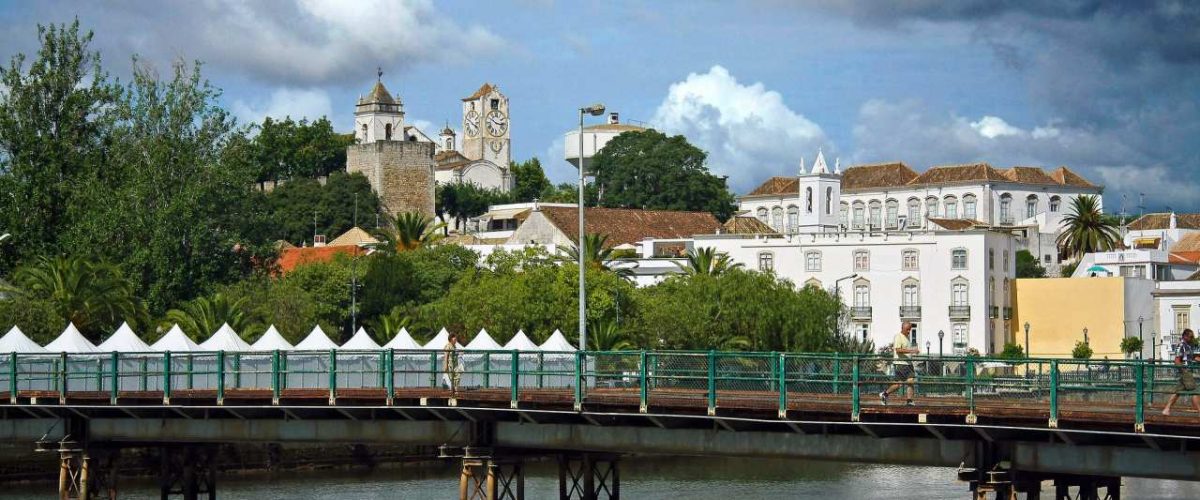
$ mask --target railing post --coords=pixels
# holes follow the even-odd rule
[[[187,387],[189,390],[194,388],[194,357],[190,352],[187,356],[187,363],[186,361],[187,368]]]
[[[166,350],[163,354],[164,358],[163,379],[163,405],[170,405],[171,387],[171,352]]]
[[[392,406],[394,402],[395,387],[394,352],[394,348],[389,348],[385,354],[385,377],[384,379],[386,392],[386,406]]]
[[[840,394],[840,376],[842,368],[842,359],[839,353],[834,352],[834,358],[833,389],[833,394]]]
[[[116,405],[118,400],[119,388],[119,353],[115,351],[110,354],[110,371],[111,375],[110,402],[111,405]]]
[[[851,359],[853,364],[851,373],[852,377],[852,409],[851,422],[857,422],[860,420],[861,400],[861,388],[859,355],[854,355]]]
[[[639,354],[639,413],[647,413],[648,409],[648,379],[647,354],[645,350],[641,350]]]
[[[1058,428],[1058,403],[1059,381],[1059,366],[1057,360],[1051,360],[1050,373],[1049,415],[1048,427],[1053,428]]]
[[[968,357],[965,362],[966,378],[965,396],[966,396],[969,414],[966,417],[966,424],[975,424],[977,421],[977,417],[974,412],[975,372],[975,357]]]
[[[582,402],[583,394],[581,386],[583,379],[583,375],[582,371],[584,352],[582,351],[576,351],[574,363],[574,375],[575,379],[574,390],[574,411],[582,411]]]
[[[97,386],[95,391],[99,392],[103,391],[103,359],[97,356],[96,361],[96,375],[95,377]]]
[[[430,388],[438,388],[437,374],[439,373],[438,366],[438,355],[437,351],[430,350],[430,373],[429,378],[430,384]]]
[[[233,355],[234,385],[235,388],[242,388],[241,379],[241,353],[236,351]],[[257,385],[257,380],[255,380],[255,385]]]
[[[540,351],[537,354],[537,370],[538,374],[537,379],[538,388],[544,388],[544,353]]]
[[[511,354],[511,375],[510,379],[511,391],[511,395],[510,408],[514,409],[518,407],[519,389],[519,374],[520,362],[518,352],[517,350],[513,350]]]
[[[60,353],[60,362],[61,368],[59,372],[60,383],[59,386],[59,400],[60,404],[66,404],[66,401],[68,389],[68,360],[67,353]]]
[[[18,388],[19,388],[17,379],[18,375],[18,355],[15,351],[10,353],[9,382],[10,404],[16,404],[18,397]]]
[[[778,412],[778,417],[782,419],[787,418],[787,397],[786,364],[786,355],[783,353],[777,353],[776,360],[776,369],[777,385],[779,393],[778,398],[779,405]]]
[[[337,372],[337,362],[336,349],[329,349],[329,360],[328,371],[329,389],[328,404],[332,405],[336,404]]]
[[[707,357],[708,362],[707,371],[707,412],[709,416],[714,416],[716,413],[717,400],[716,385],[716,356],[715,351],[709,350]]]
[[[491,373],[490,366],[490,351],[484,353],[484,365],[483,367],[484,377],[483,388],[490,388],[490,377]]]
[[[225,350],[221,350],[217,352],[216,357],[217,379],[216,398],[217,405],[223,405],[225,386]]]
[[[143,392],[148,390],[148,356],[141,356],[139,359],[140,381],[139,389]]]
[[[272,405],[279,405],[280,399],[280,353],[278,349],[277,349],[272,352],[271,375]]]
[[[1136,393],[1135,398],[1136,402],[1135,407],[1135,432],[1140,433],[1145,432],[1144,417],[1145,410],[1144,391],[1144,381],[1145,363],[1140,361],[1136,364],[1135,383],[1135,389]]]

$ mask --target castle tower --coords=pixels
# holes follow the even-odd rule
[[[836,231],[839,223],[841,176],[836,173],[831,173],[825,160],[823,152],[819,151],[811,170],[806,172],[802,161],[799,176],[800,211],[798,224],[800,232]]]
[[[439,138],[439,152],[443,152],[456,151],[456,143],[455,132],[447,124],[441,132]]]
[[[485,83],[475,93],[463,99],[463,125],[464,137],[461,153],[467,158],[474,161],[487,160],[505,169],[511,164],[511,143],[508,98],[501,93],[497,87],[489,83]]]
[[[400,100],[391,96],[379,79],[366,97],[359,97],[355,112],[355,131],[356,143],[347,147],[347,162],[346,169],[348,173],[363,173],[380,199],[382,211],[391,215],[411,211],[418,211],[430,217],[434,216],[434,142],[409,140],[405,132],[403,107]]]

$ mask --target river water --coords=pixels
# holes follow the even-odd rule
[[[749,500],[758,498],[869,499],[909,500],[970,498],[966,485],[956,481],[954,469],[838,463],[790,460],[722,459],[640,459],[626,459],[621,465],[622,496],[629,499]],[[329,500],[389,498],[408,499],[452,499],[457,497],[458,473],[450,464],[443,466],[411,466],[363,471],[324,471],[290,472],[271,475],[222,476],[219,480],[219,499],[266,500],[275,498]],[[1122,497],[1138,499],[1173,499],[1200,498],[1200,483],[1125,479]],[[554,499],[557,494],[557,472],[553,463],[534,463],[527,468],[526,491],[528,499]],[[38,499],[54,497],[57,484],[37,483],[15,487],[0,486],[0,499]],[[158,499],[154,485],[147,481],[126,481],[122,486],[121,499]]]

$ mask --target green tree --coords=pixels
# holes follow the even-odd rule
[[[356,218],[359,227],[375,227],[380,205],[377,197],[366,178],[360,173],[348,174],[341,172],[333,172],[324,185],[312,179],[299,178],[286,182],[265,195],[265,201],[269,211],[270,240],[284,240],[297,245],[313,239],[315,221],[317,233],[332,238],[355,226]]]
[[[669,137],[655,130],[622,133],[607,143],[595,156],[593,162],[599,194],[599,205],[606,207],[701,211],[708,211],[724,222],[735,209],[733,195],[728,189],[725,179],[711,174],[705,164],[707,156],[705,152],[687,142],[683,136]]]
[[[8,297],[0,300],[0,331],[6,332],[14,326],[18,326],[31,340],[43,345],[53,340],[66,328],[67,320],[60,315],[51,301],[42,299],[33,299],[22,297]]]
[[[368,327],[375,331],[376,335],[384,342],[390,341],[402,328],[406,328],[412,325],[412,321],[407,309],[401,306],[396,306],[386,314],[377,316],[364,322]]]
[[[422,285],[417,281],[412,263],[403,256],[414,251],[397,254],[381,254],[370,257],[363,280],[364,285],[361,300],[362,317],[371,318],[389,314],[393,308],[411,303],[419,297]]]
[[[434,223],[434,219],[415,211],[401,213],[394,217],[386,217],[387,225],[376,230],[374,234],[380,242],[376,247],[379,252],[394,253],[407,251],[431,245],[442,239],[442,230],[445,223]]]
[[[273,324],[285,339],[295,343],[310,331],[322,319],[318,317],[318,304],[313,293],[303,288],[298,280],[290,280],[286,277],[270,276],[257,276],[222,288],[221,292],[229,302],[241,302],[247,324],[262,329]],[[238,331],[247,339],[251,338],[250,332]]]
[[[1089,359],[1093,356],[1093,351],[1089,344],[1083,341],[1077,341],[1072,351],[1072,358],[1077,359]]]
[[[1009,359],[1013,360],[1024,359],[1026,355],[1023,348],[1020,344],[1012,343],[1006,343],[1002,352],[997,356],[1002,359]]]
[[[298,266],[284,277],[283,281],[306,291],[312,298],[312,307],[317,324],[334,340],[338,341],[354,332],[349,332],[351,313],[351,293],[350,286],[355,272],[359,273],[358,283],[363,283],[362,273],[366,270],[362,262],[353,262],[356,257],[340,254],[327,262],[315,262]],[[315,325],[310,324],[301,334],[306,334]]]
[[[538,158],[534,157],[524,162],[512,162],[510,170],[514,178],[514,186],[510,194],[512,202],[528,202],[542,198],[554,188],[546,176]]]
[[[1097,196],[1082,195],[1072,200],[1070,209],[1064,217],[1062,223],[1064,227],[1057,239],[1057,244],[1061,252],[1071,259],[1077,259],[1088,253],[1108,251],[1114,249],[1119,239],[1118,229],[1111,221],[1104,218],[1099,206],[1099,200]]]
[[[689,250],[685,256],[685,263],[675,263],[685,274],[705,274],[717,276],[733,269],[739,269],[743,267],[743,263],[734,263],[725,252],[717,252],[713,247],[704,247],[697,249]]]
[[[227,324],[245,338],[254,325],[250,324],[246,310],[247,303],[245,298],[232,298],[222,293],[217,293],[207,297],[201,297],[185,302],[178,308],[167,311],[159,325],[164,329],[177,324],[188,336],[197,341],[205,340],[220,328],[223,324]]]
[[[257,179],[260,185],[268,181],[277,181],[284,179],[313,178],[327,176],[336,171],[344,169],[346,158],[346,147],[353,143],[353,135],[336,134],[330,121],[325,116],[311,122],[306,119],[295,122],[289,117],[279,121],[269,117],[255,127],[257,132],[253,140],[254,157],[257,168]]]
[[[607,320],[591,323],[588,330],[590,343],[589,341],[588,350],[605,351],[613,351],[634,349],[635,347],[628,334],[616,321]]]
[[[438,218],[445,223],[450,218],[454,224],[453,229],[458,230],[464,227],[468,219],[486,213],[490,205],[507,203],[512,200],[512,195],[495,189],[478,187],[475,183],[465,182],[456,182],[438,186],[435,195],[435,211]],[[444,233],[448,231],[450,227],[446,227]]]
[[[1040,264],[1036,256],[1027,250],[1019,250],[1016,254],[1016,278],[1044,278],[1046,274],[1045,269]]]
[[[1144,343],[1142,339],[1138,337],[1123,337],[1120,343],[1120,350],[1128,357],[1132,357],[1134,353],[1138,353],[1143,349]]]
[[[112,332],[123,320],[135,325],[146,324],[144,308],[136,296],[133,284],[118,267],[107,262],[77,257],[37,257],[32,262],[17,269],[11,276],[11,283],[0,288],[0,292],[13,296],[9,300],[26,301],[43,304],[53,311],[53,316],[65,319],[75,324],[80,331],[94,340],[99,339],[101,333]]]
[[[607,242],[609,236],[600,234],[585,234],[584,239],[584,261],[587,268],[615,272],[619,277],[630,278],[634,272],[633,265],[618,266],[619,259],[613,249]],[[580,259],[579,245],[557,245],[558,261],[566,263],[578,263]]]

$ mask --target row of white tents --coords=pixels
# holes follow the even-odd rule
[[[217,351],[240,352],[352,350],[359,351],[388,349],[403,350],[443,350],[449,340],[449,333],[444,327],[428,342],[420,345],[404,327],[386,344],[380,345],[361,326],[350,339],[340,346],[331,340],[318,325],[301,341],[292,346],[272,325],[255,343],[247,343],[227,324],[222,325],[210,338],[198,344],[191,340],[177,324],[152,345],[145,342],[124,322],[112,335],[98,345],[88,341],[72,323],[57,338],[43,347],[27,337],[17,326],[13,326],[0,340],[0,353],[101,353],[112,352],[133,353],[158,352],[213,352]],[[523,331],[519,331],[504,345],[499,344],[486,330],[481,330],[469,343],[458,347],[467,351],[497,351],[506,350],[561,353],[576,351],[558,329],[541,345],[534,343]]]

